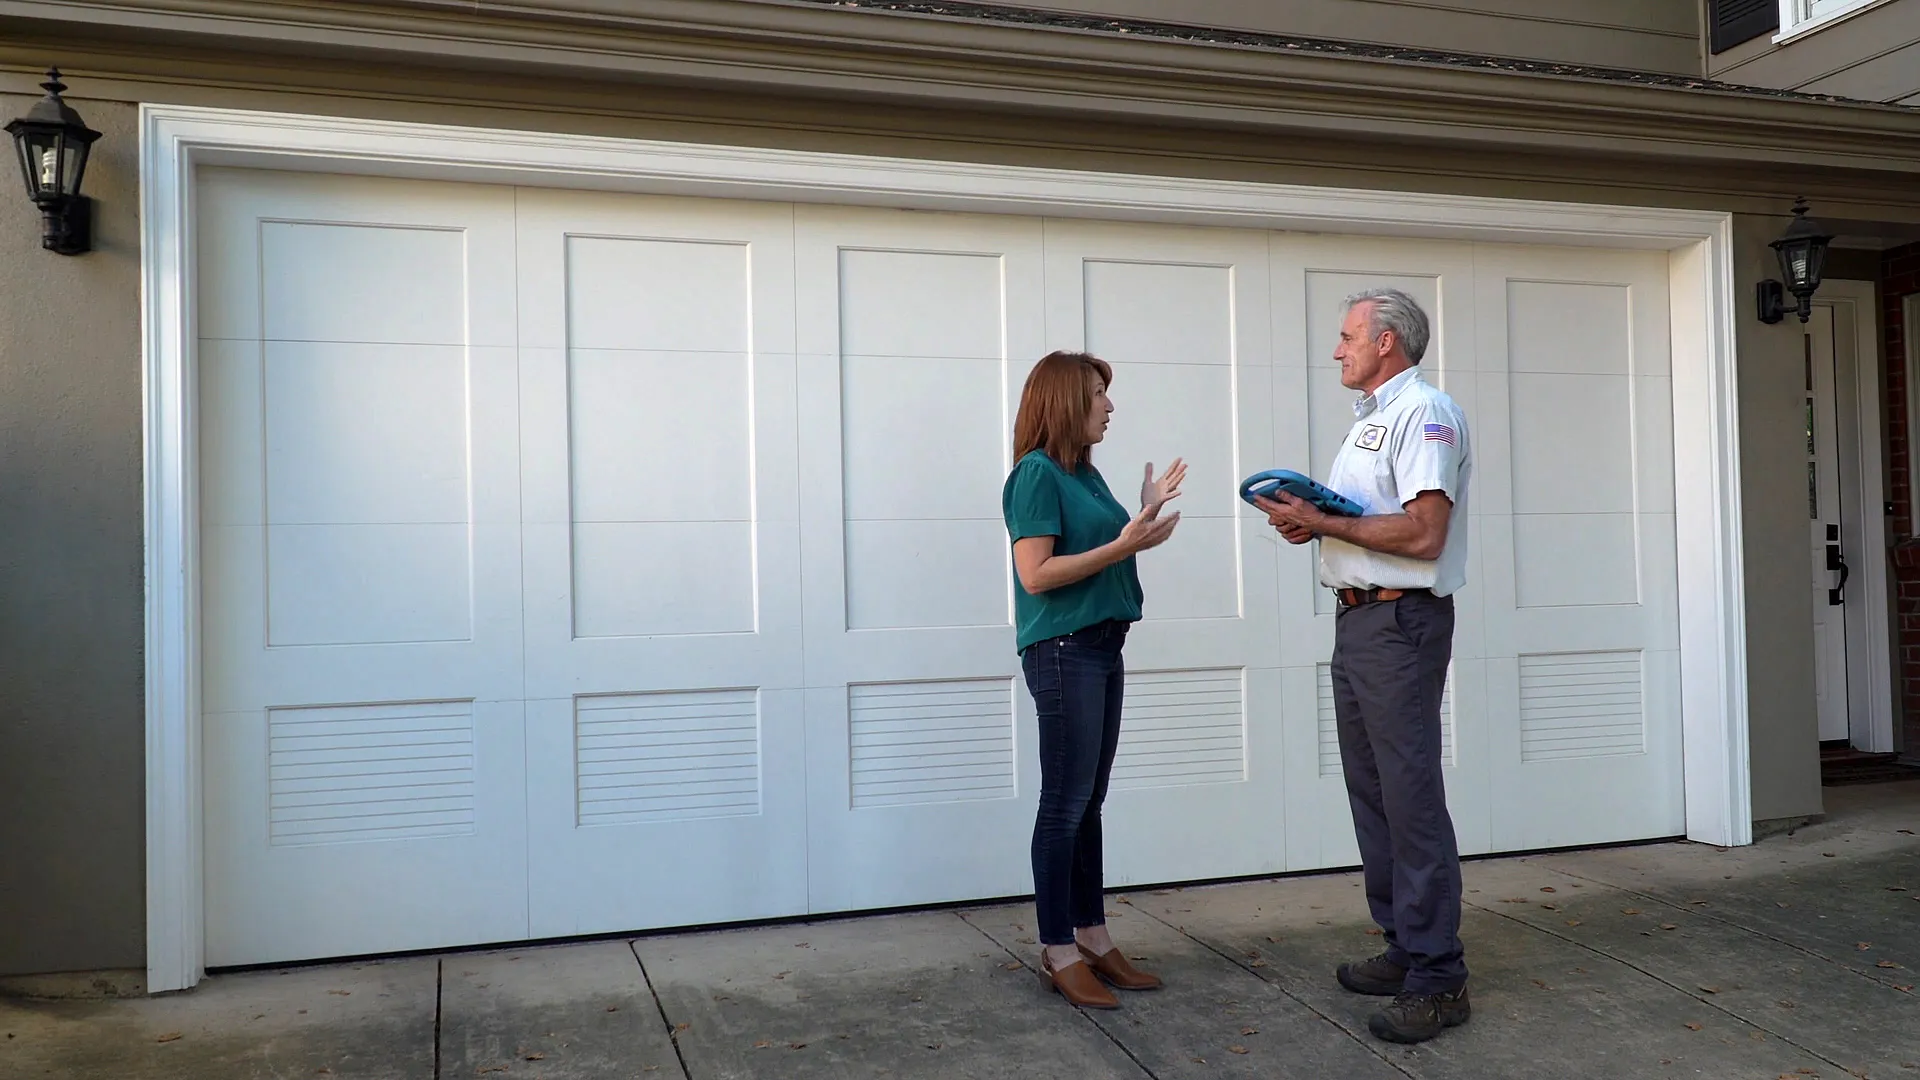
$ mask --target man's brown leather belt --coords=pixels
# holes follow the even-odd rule
[[[1412,593],[1428,591],[1421,589],[1411,589],[1407,590],[1383,588],[1364,589],[1352,588],[1342,588],[1333,590],[1343,607],[1355,607],[1370,603],[1394,601]]]

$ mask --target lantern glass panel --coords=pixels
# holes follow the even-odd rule
[[[1804,244],[1796,243],[1782,249],[1783,271],[1790,289],[1804,288],[1808,280],[1809,260],[1810,253]]]
[[[1808,267],[1806,281],[1809,286],[1824,280],[1824,264],[1828,251],[1827,245],[1823,243],[1810,243],[1808,250]]]
[[[15,140],[16,150],[20,158],[21,175],[27,186],[29,197],[37,200],[40,192],[38,181],[40,156],[38,148],[31,136],[23,136]]]

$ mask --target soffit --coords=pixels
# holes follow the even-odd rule
[[[318,2],[303,0],[0,0],[0,25],[43,36],[79,32],[95,38],[215,47],[433,68],[510,72],[561,79],[621,80],[742,92],[1317,137],[1543,153],[1891,174],[1920,173],[1920,110],[1739,92],[1707,84],[1688,86],[1417,62],[1403,58],[1256,47],[1231,42],[1155,39],[1082,27],[949,17],[935,4],[897,5],[911,11],[851,11],[816,0],[651,0],[642,7],[608,0]]]

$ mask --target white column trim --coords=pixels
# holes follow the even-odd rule
[[[1667,250],[1671,252],[1679,504],[1682,684],[1688,836],[1721,846],[1750,842],[1744,623],[1730,214],[1712,212],[1328,188],[552,134],[147,104],[141,114],[147,584],[148,970],[153,992],[192,986],[203,971],[196,456],[194,411],[193,176],[200,165],[226,165],[657,193],[1412,237]]]

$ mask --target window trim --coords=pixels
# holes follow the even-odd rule
[[[1780,13],[1779,30],[1772,39],[1774,44],[1784,44],[1870,9],[1885,4],[1889,0],[1841,0],[1841,6],[1819,14],[1812,13],[1812,7],[1819,0],[1779,0]]]

